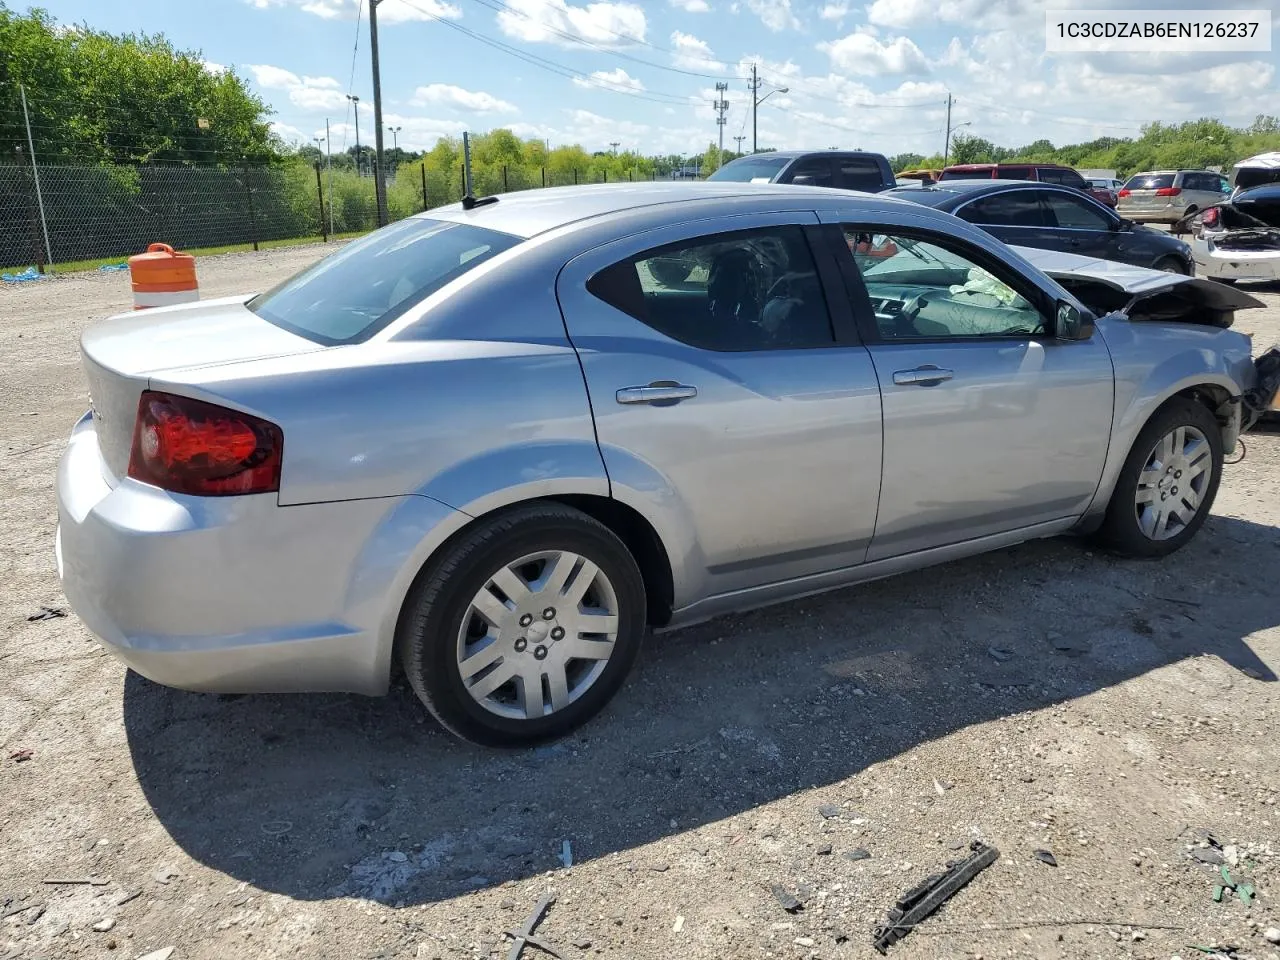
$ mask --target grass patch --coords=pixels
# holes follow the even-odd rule
[[[46,266],[46,273],[57,275],[96,270],[102,266],[125,263],[130,255],[121,255],[113,257],[74,261]],[[251,243],[184,249],[180,251],[198,257],[202,257],[228,253],[248,252],[254,250]],[[260,241],[259,250],[267,250],[311,244],[320,244],[324,238],[317,236]],[[330,241],[353,239],[364,235],[365,231],[329,235]],[[21,266],[9,267],[0,267],[0,273],[20,273],[32,264],[25,264]]]

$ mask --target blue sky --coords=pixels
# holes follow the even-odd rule
[[[606,150],[612,142],[647,154],[699,152],[718,137],[713,104],[717,80],[729,83],[725,146],[740,134],[751,148],[750,98],[745,80],[755,61],[767,91],[786,86],[758,108],[760,147],[861,147],[891,154],[906,150],[928,153],[941,150],[948,92],[954,95],[953,125],[1011,147],[1046,137],[1058,143],[1136,134],[1142,123],[1212,116],[1245,124],[1257,113],[1277,113],[1276,53],[1095,54],[1045,55],[1044,16],[1049,0],[485,0],[381,0],[378,8],[386,145],[395,126],[401,147],[429,148],[439,136],[506,126],[521,135]],[[132,0],[107,6],[97,0],[43,0],[56,18],[118,32],[163,32],[180,47],[201,49],[211,69],[234,68],[272,105],[278,132],[297,143],[323,134],[328,118],[335,149],[355,142],[348,91],[360,96],[360,140],[373,140],[367,0]],[[1218,6],[1218,0],[1053,0],[1052,8],[1201,9]],[[1269,9],[1280,28],[1280,0],[1242,0],[1229,6]]]

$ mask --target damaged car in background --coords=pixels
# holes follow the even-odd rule
[[[1191,246],[1198,274],[1229,283],[1239,281],[1280,281],[1280,183],[1270,183],[1237,192],[1230,199],[1203,210],[1187,224],[1193,235]]]

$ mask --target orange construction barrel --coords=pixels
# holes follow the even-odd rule
[[[189,254],[177,252],[169,245],[162,243],[151,243],[146,252],[132,257],[128,260],[131,277],[135,309],[164,306],[198,300],[199,294],[194,257]]]

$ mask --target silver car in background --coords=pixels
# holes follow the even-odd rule
[[[799,186],[673,183],[562,188],[468,201],[399,222],[345,247],[270,292],[132,313],[89,328],[81,346],[93,407],[74,428],[57,479],[59,573],[74,610],[126,665],[157,682],[200,691],[385,691],[397,660],[422,701],[450,731],[480,744],[524,744],[562,735],[597,713],[622,685],[648,629],[667,628],[1060,533],[1093,533],[1129,556],[1160,557],[1186,544],[1208,515],[1225,456],[1273,381],[1260,384],[1247,337],[1227,329],[1234,311],[1259,302],[1222,284],[1040,251],[1016,251],[954,217],[905,201]]]
[[[1203,170],[1167,170],[1136,173],[1129,178],[1118,192],[1117,213],[1125,218],[1139,222],[1153,222],[1173,224],[1213,204],[1221,202],[1232,191],[1228,179],[1221,174]]]

